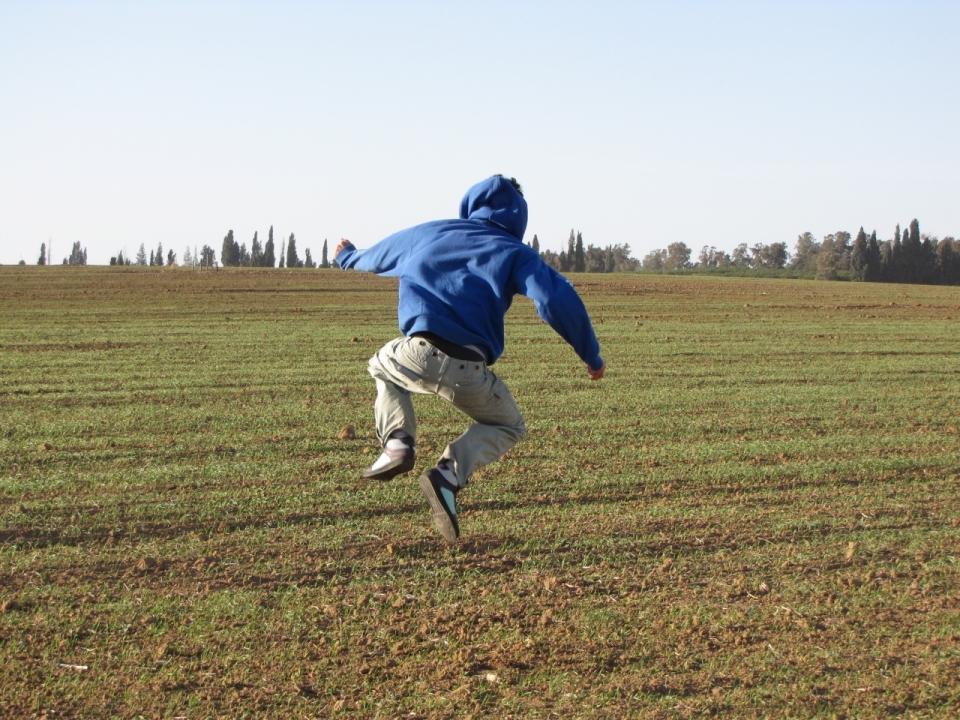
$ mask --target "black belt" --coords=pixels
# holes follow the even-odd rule
[[[449,356],[460,360],[477,361],[486,363],[485,357],[480,353],[472,349],[451,342],[430,332],[415,332],[410,337],[419,337],[424,339],[439,350]]]

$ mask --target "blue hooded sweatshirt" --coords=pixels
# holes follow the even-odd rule
[[[527,225],[527,202],[506,178],[494,176],[469,189],[460,204],[460,218],[430,222],[395,233],[362,252],[349,245],[334,258],[343,270],[352,269],[400,278],[398,316],[401,331],[406,337],[418,332],[430,332],[458,345],[478,347],[492,365],[504,350],[504,317],[516,293],[531,298],[540,317],[571,345],[582,360],[594,371],[603,367],[599,346],[585,307],[570,282],[543,261],[539,253],[521,242]]]

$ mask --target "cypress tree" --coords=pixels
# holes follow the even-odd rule
[[[149,262],[149,266],[151,267],[155,266],[155,255],[153,250],[150,251]]]
[[[960,242],[954,239],[951,244],[952,249],[951,253],[953,258],[952,265],[952,271],[950,274],[950,284],[960,286]]]
[[[862,226],[861,226],[853,246],[851,257],[851,280],[861,282],[867,280],[868,270],[868,250],[866,234]]]
[[[868,242],[868,271],[866,280],[872,282],[878,282],[881,278],[881,253],[875,229],[872,233]]]
[[[535,234],[532,240],[531,245],[532,249],[533,249],[539,253],[540,251],[540,247],[537,235]]]
[[[225,267],[234,266],[238,264],[239,248],[234,238],[234,233],[232,228],[223,239],[221,251],[221,264]]]
[[[155,257],[157,266],[163,266],[164,264],[162,246],[159,242]]]
[[[925,284],[934,284],[938,282],[939,276],[937,250],[937,244],[929,237],[924,237],[922,242],[919,256],[921,261],[918,264],[918,281]]]
[[[273,226],[271,225],[269,230],[268,239],[264,247],[262,262],[262,266],[271,268],[275,267],[276,259],[275,248],[273,234]]]
[[[953,264],[952,247],[951,238],[945,238],[939,242],[937,249],[937,254],[939,277],[939,282],[946,285],[950,285],[951,273]]]
[[[581,233],[579,231],[576,236],[575,255],[575,272],[586,272],[586,263],[582,237]]]
[[[566,253],[567,259],[567,265],[569,270],[573,270],[575,267],[575,234],[572,228],[568,240],[568,244]]]
[[[320,268],[329,268],[330,266],[328,259],[328,243],[326,237],[322,247],[321,257],[321,261]]]
[[[953,285],[960,285],[960,242],[950,236],[943,240],[950,247],[949,252],[952,259],[946,272],[946,284]]]
[[[263,251],[258,240],[258,234],[255,230],[251,245],[250,256],[250,265],[253,267],[260,267],[263,263]]]
[[[77,240],[73,245],[70,256],[64,261],[64,264],[71,265],[87,265],[87,254],[85,249],[81,247],[81,243]]]
[[[893,272],[892,263],[892,241],[888,240],[883,243],[880,248],[880,280],[883,282],[892,282],[892,276]]]
[[[279,268],[285,268],[285,242],[281,239],[281,246],[279,256]]]
[[[915,255],[909,226],[902,234],[900,264],[900,269],[901,281],[905,283],[911,283],[915,281]]]
[[[36,264],[43,266],[47,264],[46,251],[46,244],[42,242],[40,256]]]
[[[286,264],[287,268],[294,268],[302,266],[297,255],[295,234],[291,233],[287,242],[286,257]]]
[[[559,273],[568,272],[570,265],[568,256],[566,251],[561,251],[558,258],[559,268]]]
[[[902,263],[903,257],[903,252],[901,238],[901,232],[899,224],[897,224],[894,237],[891,245],[890,264],[891,271],[890,274],[890,282],[898,283],[903,282],[903,267]]]
[[[901,264],[903,268],[903,282],[912,283],[920,282],[922,270],[922,248],[918,221],[914,219],[910,224],[909,230],[904,233],[902,243],[902,255]]]
[[[952,238],[946,238],[950,241],[952,261],[952,268],[948,275],[950,285],[960,285],[960,242]]]

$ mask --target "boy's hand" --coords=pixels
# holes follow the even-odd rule
[[[594,370],[587,366],[588,373],[592,380],[599,380],[603,378],[605,373],[606,365],[605,363],[598,370]]]
[[[353,244],[349,240],[341,238],[340,242],[335,248],[333,257],[336,258],[342,250],[348,247],[353,247]]]

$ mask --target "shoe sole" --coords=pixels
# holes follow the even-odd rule
[[[362,473],[361,479],[366,480],[371,480],[386,481],[405,473],[413,469],[415,465],[415,457],[401,458],[393,461],[375,471],[367,470]]]
[[[424,474],[419,477],[419,485],[431,508],[435,527],[443,538],[449,542],[455,542],[459,536],[459,527],[457,521],[450,516],[443,501],[439,496],[428,475]]]

